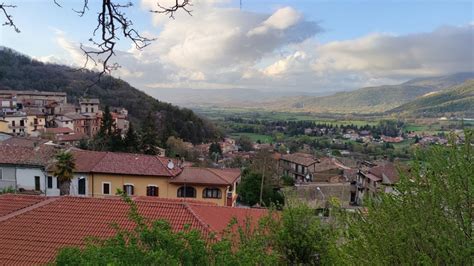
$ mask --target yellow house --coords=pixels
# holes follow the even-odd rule
[[[76,165],[74,177],[71,183],[71,194],[95,197],[101,197],[114,196],[119,188],[131,196],[142,196],[175,199],[204,201],[214,203],[220,206],[235,206],[237,196],[236,187],[240,179],[240,169],[217,169],[190,167],[182,167],[180,163],[164,157],[138,154],[73,150]]]

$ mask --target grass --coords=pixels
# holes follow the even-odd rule
[[[272,143],[273,141],[273,137],[271,136],[258,134],[252,133],[244,133],[238,132],[240,133],[234,133],[230,134],[230,137],[236,139],[240,138],[242,136],[246,136],[250,138],[253,142],[257,142],[259,140],[263,143]]]

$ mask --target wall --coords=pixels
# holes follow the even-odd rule
[[[7,188],[15,188],[16,184],[15,179],[15,169],[14,167],[4,166],[0,166],[0,189]]]
[[[102,195],[102,182],[111,182],[111,195],[115,195],[117,189],[123,190],[123,185],[128,184],[134,184],[134,196],[146,196],[146,189],[148,185],[156,185],[159,189],[159,198],[169,198],[173,199],[177,198],[177,189],[182,186],[168,183],[169,177],[143,176],[131,176],[123,175],[101,174],[91,174],[88,179],[93,181],[88,182],[88,195],[96,197],[105,197],[109,195]],[[205,187],[213,187],[211,186],[197,186],[193,186],[196,190],[196,198],[189,198],[195,200],[200,200],[208,202],[212,202],[222,206],[225,205],[226,199],[226,192],[227,186],[220,186],[222,197],[221,199],[212,199],[202,198],[202,193]]]

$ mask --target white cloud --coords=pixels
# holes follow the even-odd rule
[[[395,35],[380,33],[369,34],[353,40],[337,41],[321,44],[313,37],[322,30],[315,22],[307,21],[301,13],[290,7],[284,7],[277,10],[272,14],[263,14],[226,7],[226,0],[193,0],[193,16],[180,12],[174,21],[163,15],[152,15],[156,29],[147,31],[145,35],[156,36],[156,41],[141,51],[131,49],[127,51],[118,51],[114,60],[122,66],[114,75],[119,76],[139,88],[150,90],[157,88],[251,88],[287,90],[311,91],[345,90],[363,86],[402,82],[413,77],[442,74],[463,71],[474,71],[473,32],[474,25],[442,27],[432,32],[403,35]],[[58,43],[70,56],[73,62],[81,66],[84,61],[84,57],[77,44],[67,40],[63,33],[58,33],[57,38]],[[144,11],[153,8],[157,0],[141,0]],[[169,4],[175,0],[159,1],[163,5]]]

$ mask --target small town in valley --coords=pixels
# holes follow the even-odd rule
[[[339,1],[156,0],[122,1],[6,0],[0,3],[0,265],[473,265],[474,185],[474,2],[465,0],[455,1]]]

